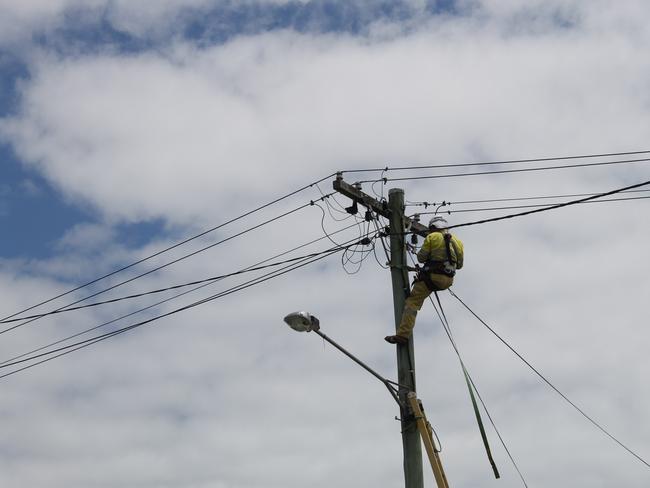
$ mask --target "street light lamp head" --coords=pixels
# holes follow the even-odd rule
[[[319,320],[307,312],[303,311],[294,312],[287,315],[284,320],[292,329],[300,332],[304,332],[317,331],[320,329]]]

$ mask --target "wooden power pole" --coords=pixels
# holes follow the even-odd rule
[[[404,193],[402,189],[391,189],[389,193],[390,227],[390,262],[394,305],[395,327],[397,331],[402,315],[406,297],[409,291],[409,285],[406,258],[404,210]],[[403,442],[405,484],[406,488],[423,488],[422,454],[420,437],[414,412],[409,408],[403,405],[401,412],[402,444]],[[399,392],[400,400],[407,405],[407,396],[409,392],[416,392],[413,334],[407,344],[397,344],[397,357]]]
[[[394,305],[395,327],[399,326],[406,298],[409,291],[409,285],[406,258],[405,232],[408,224],[410,231],[423,236],[427,235],[427,228],[417,222],[407,221],[404,212],[404,193],[402,189],[390,189],[388,203],[379,201],[361,191],[360,185],[351,185],[343,181],[342,174],[338,173],[333,185],[335,190],[350,198],[355,202],[388,219],[390,224],[390,246],[391,250],[390,261]],[[409,405],[408,394],[416,392],[414,351],[412,335],[407,345],[397,344],[397,354],[399,397],[402,405],[400,413],[403,449],[405,484],[405,488],[423,488],[422,453],[416,415]]]

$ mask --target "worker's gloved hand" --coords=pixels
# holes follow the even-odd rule
[[[409,340],[408,338],[398,335],[393,335],[391,336],[386,336],[385,339],[388,343],[395,344],[407,344]]]

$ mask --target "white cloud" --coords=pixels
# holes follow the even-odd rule
[[[297,182],[344,167],[429,161],[433,158],[471,159],[477,156],[562,153],[624,149],[642,146],[649,127],[644,46],[615,31],[606,36],[592,36],[588,30],[531,38],[500,39],[489,27],[475,31],[462,21],[450,23],[386,42],[331,36],[317,37],[287,33],[260,35],[200,51],[184,44],[165,55],[147,53],[131,57],[107,56],[66,59],[42,57],[32,82],[25,87],[22,113],[2,124],[4,135],[12,141],[24,159],[40,166],[52,181],[64,191],[99,208],[111,218],[131,219],[163,217],[182,222],[203,212],[205,205],[232,198],[242,206],[241,186],[261,196],[278,181]]]
[[[520,34],[503,28],[504,13],[486,17],[435,20],[408,35],[388,37],[311,36],[285,32],[238,39],[222,46],[200,49],[179,42],[161,53],[64,58],[43,53],[34,64],[34,76],[24,87],[20,113],[2,122],[2,133],[26,163],[37,168],[71,200],[96,207],[106,218],[107,226],[79,226],[62,239],[62,255],[50,261],[1,262],[1,309],[13,311],[70,286],[45,276],[91,276],[167,246],[172,238],[130,251],[112,240],[111,224],[156,217],[189,227],[215,223],[339,168],[594,152],[645,148],[650,120],[647,101],[646,37],[618,26],[637,22],[621,13],[611,24],[578,2],[580,23],[572,29]],[[401,484],[399,426],[392,418],[397,413],[384,387],[312,335],[290,333],[280,321],[287,312],[302,307],[320,316],[324,331],[389,377],[394,377],[394,351],[381,340],[392,328],[388,273],[367,261],[360,274],[347,277],[333,260],[326,267],[296,272],[240,295],[234,295],[4,381],[3,413],[8,425],[0,445],[2,486],[284,486],[380,486]],[[644,306],[647,297],[645,201],[587,205],[458,231],[467,246],[467,266],[458,277],[455,291],[559,387],[622,440],[647,457],[649,398],[643,373],[649,370]],[[531,485],[647,487],[648,471],[560,401],[445,293],[445,307],[471,372]],[[427,305],[416,327],[419,393],[444,444],[443,460],[453,486],[521,486],[494,438],[492,443],[504,480],[492,481],[456,361]],[[605,190],[648,177],[644,164],[546,173],[393,183],[405,187],[408,200],[460,200]],[[128,286],[121,294],[212,276],[235,270],[322,234],[318,209],[308,209]],[[125,304],[65,316],[3,336],[1,359],[133,309]],[[220,239],[317,196],[313,190],[214,234]],[[225,288],[221,283],[194,296],[201,297]],[[452,221],[472,220],[476,215],[455,213]],[[212,242],[207,237],[186,250]]]

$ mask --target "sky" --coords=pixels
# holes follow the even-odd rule
[[[6,317],[153,255],[150,259],[24,313],[45,313],[101,292],[87,303],[169,287],[322,251],[359,238],[369,227],[343,211],[351,201],[330,194],[335,172],[380,199],[393,187],[405,190],[407,215],[431,211],[417,202],[453,202],[441,208],[452,225],[516,212],[485,208],[528,204],[532,201],[457,203],[471,201],[604,192],[650,180],[647,161],[567,169],[440,178],[444,174],[647,158],[644,154],[509,165],[401,170],[397,167],[650,151],[650,66],[648,62],[650,5],[643,1],[565,0],[421,0],[346,2],[334,0],[161,0],[3,0],[0,9],[0,317]],[[396,379],[395,351],[382,338],[394,330],[391,281],[380,239],[373,253],[338,254],[26,370],[4,364],[17,356],[110,321],[73,342],[165,314],[263,275],[268,269],[230,277],[164,303],[175,290],[51,316],[0,333],[0,422],[0,485],[10,487],[266,488],[400,486],[403,482],[399,410],[380,383],[316,336],[289,330],[281,320],[289,311],[306,310],[320,318],[322,331],[390,379]],[[579,205],[502,221],[458,228],[454,233],[465,243],[466,265],[456,276],[453,291],[574,403],[643,459],[650,460],[647,301],[650,291],[647,256],[649,199]],[[527,367],[447,292],[439,294],[463,359],[528,486],[648,487],[650,469],[584,418]],[[501,479],[495,481],[485,455],[459,362],[430,304],[419,315],[414,337],[418,392],[442,445],[442,459],[451,487],[524,487],[491,426],[486,426]],[[436,486],[424,458],[425,487]],[[167,252],[156,254],[209,229],[213,230]]]

